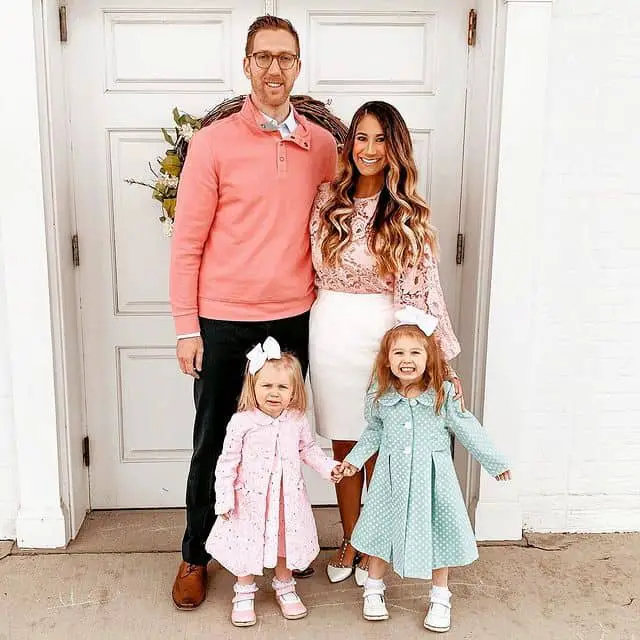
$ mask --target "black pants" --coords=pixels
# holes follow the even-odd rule
[[[204,545],[215,520],[214,508],[215,500],[215,468],[222,449],[227,425],[232,415],[236,410],[246,364],[246,355],[250,349],[270,336],[276,338],[283,351],[291,351],[299,358],[304,373],[308,366],[308,352],[309,312],[292,318],[260,322],[245,322],[225,321],[200,318],[200,327],[204,345],[203,369],[198,380],[194,381],[194,398],[196,410],[193,438],[193,451],[187,483],[186,502],[187,523],[182,545],[183,560],[191,564],[206,565],[211,556],[205,551]]]

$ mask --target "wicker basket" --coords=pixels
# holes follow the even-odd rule
[[[348,128],[342,121],[333,114],[324,103],[307,95],[295,95],[290,98],[291,103],[299,113],[330,132],[336,140],[339,150],[345,141]],[[212,122],[226,117],[240,111],[247,96],[241,95],[225,100],[207,113],[201,120],[201,127],[205,127]],[[189,146],[184,139],[180,139],[177,146],[178,154],[183,163]]]

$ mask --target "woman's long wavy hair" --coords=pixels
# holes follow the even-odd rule
[[[359,174],[353,158],[354,143],[359,123],[365,115],[370,114],[377,119],[384,133],[387,165],[384,171],[384,182],[372,223],[372,232],[369,236],[369,247],[377,261],[378,271],[381,276],[397,276],[404,270],[422,260],[427,246],[433,256],[437,255],[437,238],[435,228],[429,223],[430,211],[425,201],[417,192],[417,170],[413,156],[413,147],[407,125],[397,109],[384,101],[371,101],[362,105],[354,114],[341,155],[341,169],[332,184],[332,196],[322,210],[320,217],[321,252],[324,263],[334,267],[338,266],[342,254],[352,239],[351,220],[354,214],[354,197]]]
[[[427,365],[421,380],[416,385],[421,392],[433,387],[436,394],[436,413],[440,412],[445,400],[445,390],[443,385],[447,375],[447,364],[435,334],[428,336],[415,325],[399,325],[387,331],[383,337],[374,365],[370,382],[376,389],[375,399],[378,399],[392,388],[401,391],[401,382],[393,373],[390,366],[390,354],[396,342],[403,337],[412,338],[422,343],[427,353]]]

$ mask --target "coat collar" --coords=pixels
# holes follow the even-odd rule
[[[391,389],[381,396],[379,400],[380,404],[387,406],[392,406],[401,401],[409,402],[409,399],[400,394],[396,389]],[[414,399],[424,406],[433,406],[434,402],[434,392],[432,388],[429,388]]]
[[[272,135],[275,133],[280,137],[280,133],[263,129],[265,122],[265,117],[254,104],[250,96],[246,96],[240,115],[254,133],[265,135]],[[285,139],[285,142],[290,141],[305,150],[311,150],[311,137],[308,120],[296,111],[292,104],[290,116],[294,118],[298,125],[292,135]]]
[[[254,423],[263,426],[267,426],[272,424],[286,421],[288,419],[290,412],[286,410],[282,412],[282,413],[278,418],[274,418],[256,408],[250,412],[251,418]]]

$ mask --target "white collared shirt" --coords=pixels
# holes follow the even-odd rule
[[[261,112],[265,119],[265,121],[276,127],[283,139],[290,137],[294,132],[298,125],[295,119],[293,109],[291,108],[288,116],[282,123],[278,123],[274,118]]]

